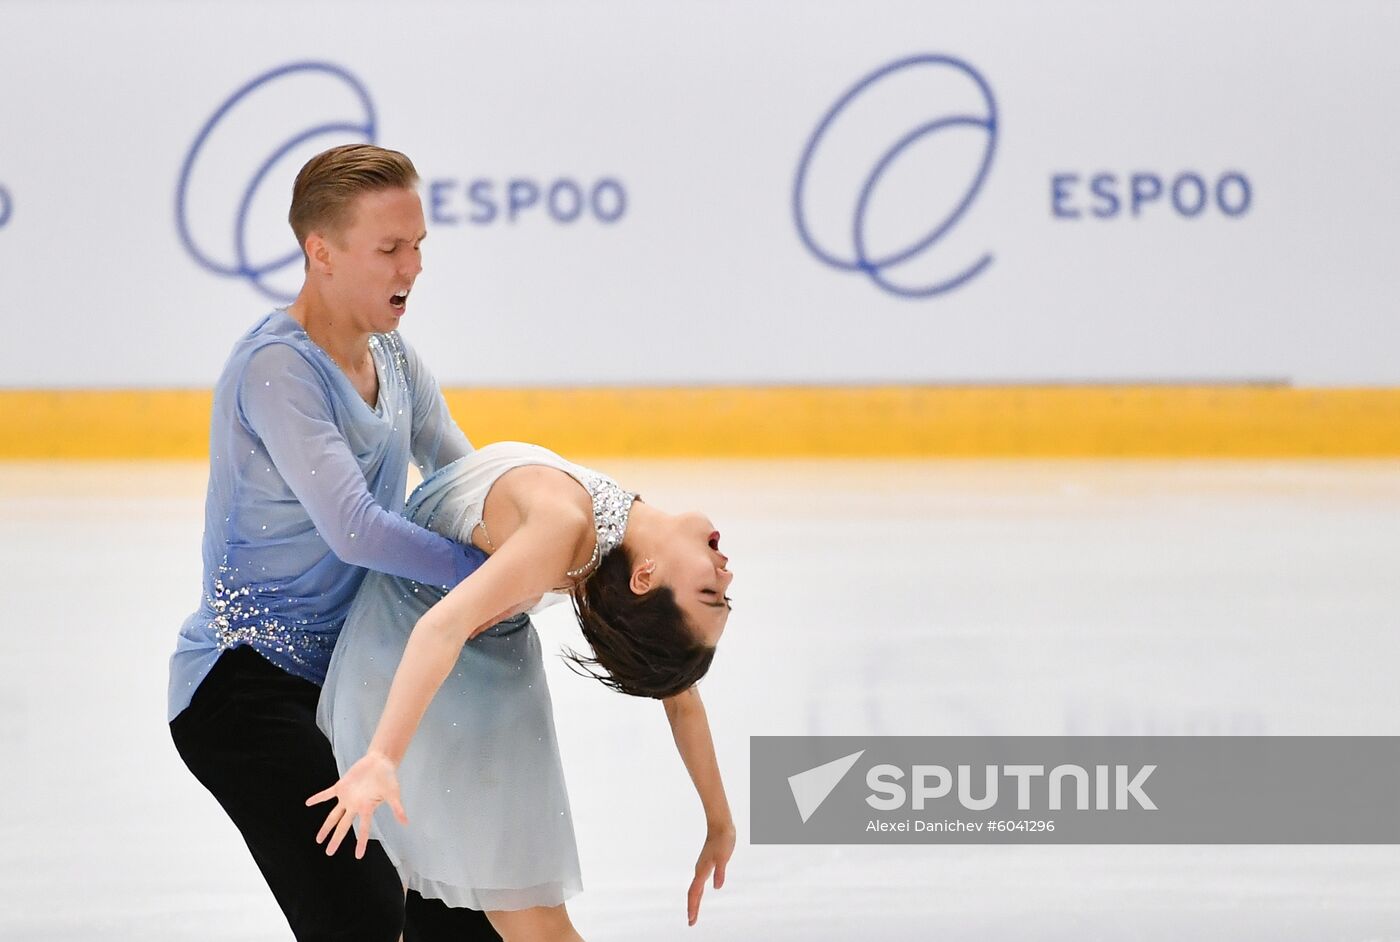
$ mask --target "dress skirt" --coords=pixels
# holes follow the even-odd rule
[[[493,626],[466,644],[448,677],[432,701],[397,773],[408,825],[400,825],[387,803],[376,809],[372,830],[408,887],[450,905],[490,911],[559,905],[582,888],[575,838],[537,632],[526,614]],[[366,753],[412,628],[422,614],[445,593],[440,589],[371,571],[356,596],[335,649],[318,708],[318,724],[330,739],[341,775]],[[405,512],[419,524],[450,531],[464,517],[458,504],[472,489],[470,456],[439,470],[415,491]],[[446,532],[449,537],[465,541],[467,534]]]

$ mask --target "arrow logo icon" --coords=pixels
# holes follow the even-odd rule
[[[788,782],[804,825],[831,793],[866,750],[862,750],[788,777]]]

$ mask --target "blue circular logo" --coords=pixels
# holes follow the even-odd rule
[[[12,215],[13,203],[8,190],[2,185],[0,185],[0,228],[2,228],[9,222]]]
[[[927,298],[951,291],[980,274],[993,260],[989,253],[949,274],[898,277],[897,269],[926,255],[964,216],[985,181],[995,152],[998,125],[996,104],[987,82],[970,64],[948,55],[922,54],[897,60],[867,75],[845,92],[822,118],[807,143],[798,165],[792,196],[792,208],[798,233],[809,251],[822,262],[838,270],[863,273],[884,290],[902,298]],[[957,129],[970,130],[985,139],[970,184],[952,196],[952,208],[939,217],[920,219],[914,235],[896,233],[909,227],[909,219],[936,203],[922,187],[930,178],[899,167],[901,160],[928,146],[934,136]],[[883,128],[892,113],[926,104],[926,94],[914,97],[890,84],[912,78],[930,80],[944,112],[927,117],[904,130]],[[849,245],[837,245],[841,233],[849,232]],[[883,209],[876,211],[877,195],[883,190]],[[964,103],[979,105],[970,112],[958,110]]]
[[[234,92],[202,126],[183,162],[176,190],[176,226],[186,250],[201,266],[218,275],[245,279],[264,295],[278,302],[292,301],[300,278],[301,251],[284,218],[296,172],[310,156],[337,144],[376,141],[377,117],[365,86],[344,68],[325,62],[296,62],[262,73]],[[306,114],[323,116],[319,122],[306,127]],[[232,181],[247,180],[240,193]]]

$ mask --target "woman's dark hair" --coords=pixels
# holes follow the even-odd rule
[[[688,690],[705,675],[714,657],[714,648],[700,641],[687,622],[670,586],[658,586],[643,594],[633,593],[630,584],[633,562],[626,548],[620,545],[605,556],[595,571],[572,592],[575,610],[583,633],[595,655],[587,658],[573,651],[564,652],[570,667],[578,673],[595,678],[607,686],[624,694],[662,699]]]

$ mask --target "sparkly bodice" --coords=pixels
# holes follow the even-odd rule
[[[594,549],[590,558],[582,567],[565,572],[569,579],[579,579],[592,572],[602,558],[622,542],[631,506],[637,495],[623,489],[610,479],[598,474],[591,474],[580,481],[589,493],[592,501],[592,512],[596,537]]]
[[[569,474],[587,491],[591,499],[596,539],[593,553],[587,563],[565,574],[570,579],[584,578],[602,559],[622,542],[632,503],[637,497],[605,475],[569,461],[540,446],[516,442],[498,442],[481,448],[443,468],[423,482],[410,498],[405,513],[416,522],[459,542],[470,542],[471,534],[481,523],[485,500],[493,483],[508,471],[524,466],[543,465]]]

